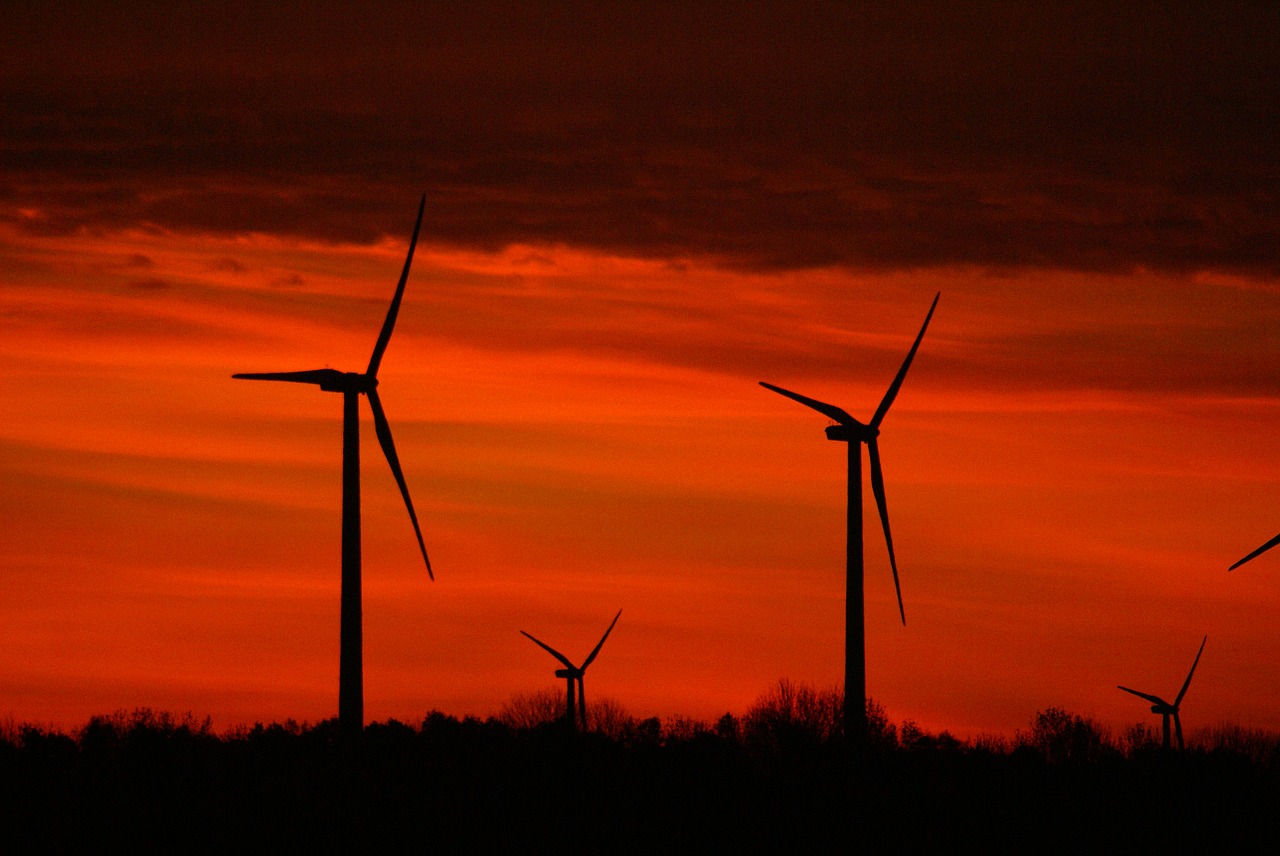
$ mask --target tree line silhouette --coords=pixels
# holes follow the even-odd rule
[[[842,730],[843,694],[782,680],[739,716],[728,712],[715,721],[631,717],[613,701],[598,699],[586,734],[565,731],[559,691],[513,698],[499,714],[482,720],[429,712],[420,723],[373,722],[356,745],[343,737],[337,720],[246,725],[219,734],[207,719],[141,710],[94,717],[73,733],[10,721],[0,729],[0,850],[7,852],[99,850],[109,847],[207,852],[269,847],[335,852],[411,846],[483,851],[540,848],[621,852],[667,846],[747,850],[849,847],[953,850],[959,842],[1050,852],[1164,847],[1175,851],[1246,844],[1280,824],[1280,735],[1229,727],[1193,732],[1185,752],[1164,751],[1156,728],[1142,723],[1116,734],[1090,719],[1054,707],[1039,711],[1015,736],[965,739],[890,720],[873,700],[866,705],[870,744],[852,764]]]

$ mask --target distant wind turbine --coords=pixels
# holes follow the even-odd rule
[[[1172,704],[1157,696],[1118,685],[1121,690],[1142,698],[1152,703],[1151,712],[1162,715],[1163,748],[1170,749],[1170,718],[1172,718],[1176,731],[1178,746],[1180,750],[1185,748],[1182,728],[1179,715],[1180,704],[1188,689],[1207,639],[1207,634],[1203,640],[1195,659],[1181,689]]]
[[[1280,543],[1280,533],[1278,535],[1229,567],[1229,571],[1233,570],[1265,552]]]
[[[585,671],[596,658],[621,614],[619,610],[609,627],[581,666],[576,666],[564,655],[525,631],[520,632],[549,653],[564,665],[564,669],[556,670],[555,677],[567,679],[566,723],[571,731],[577,728],[578,718],[575,718],[575,681],[577,686],[577,715],[580,719],[580,727],[584,732],[587,728],[587,719],[583,678]]]
[[[764,382],[762,386],[828,416],[837,423],[826,428],[827,439],[848,444],[845,642],[845,685],[843,718],[845,733],[850,741],[863,745],[867,738],[864,599],[863,583],[864,579],[861,458],[861,444],[868,447],[872,487],[886,540],[901,618],[905,626],[905,617],[886,503],[883,476],[877,442],[880,427],[901,386],[920,344],[940,297],[940,292],[935,297],[922,326],[902,365],[868,424],[863,424],[840,408]]]
[[[405,502],[429,576],[434,577],[418,521],[394,445],[388,421],[377,393],[379,366],[391,336],[405,288],[425,208],[425,194],[421,201],[402,274],[365,372],[342,372],[329,368],[308,371],[234,374],[235,379],[291,382],[318,385],[322,391],[341,393],[343,397],[343,463],[339,704],[339,726],[344,734],[359,734],[363,727],[362,618],[360,492],[358,396],[364,395],[368,400],[373,416],[376,435]]]

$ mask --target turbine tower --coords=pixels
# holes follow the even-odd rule
[[[901,620],[905,626],[905,617],[886,503],[883,476],[877,441],[880,427],[901,386],[940,298],[940,292],[935,297],[922,326],[902,365],[868,424],[863,424],[840,408],[764,382],[762,386],[828,416],[837,423],[826,428],[828,440],[846,443],[848,448],[845,637],[845,668],[843,721],[846,737],[855,745],[865,745],[867,738],[864,599],[863,583],[864,579],[861,450],[863,443],[868,447],[871,483],[887,545]]]
[[[1184,683],[1174,701],[1170,703],[1157,696],[1118,685],[1121,690],[1144,699],[1152,703],[1151,712],[1162,715],[1163,748],[1167,750],[1170,746],[1170,717],[1174,723],[1179,750],[1183,750],[1185,747],[1179,713],[1180,704],[1187,691],[1207,639],[1206,634]]]
[[[424,212],[425,194],[422,198],[402,274],[365,372],[342,372],[329,368],[308,371],[234,374],[235,379],[290,382],[317,385],[321,391],[341,393],[343,397],[343,462],[339,700],[339,728],[344,735],[358,735],[363,727],[362,616],[359,437],[359,396],[366,396],[371,409],[377,437],[406,505],[429,576],[434,577],[418,521],[394,445],[388,421],[377,392],[379,366],[391,336],[405,288]]]
[[[1280,535],[1278,535],[1229,567],[1229,571],[1234,569],[1246,563],[1280,543]]]
[[[609,627],[581,666],[576,666],[564,655],[522,629],[521,634],[525,636],[545,650],[566,667],[555,671],[555,677],[566,679],[567,687],[566,716],[565,720],[570,731],[577,730],[580,718],[580,727],[584,732],[587,728],[587,719],[583,681],[584,674],[589,665],[594,661],[621,614],[619,610]],[[575,681],[577,685],[577,718],[575,718]]]

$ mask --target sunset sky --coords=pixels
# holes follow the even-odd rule
[[[1224,722],[1280,730],[1280,549],[1228,574],[1226,567],[1280,530],[1280,8],[1264,2],[1175,11],[1114,4],[676,4],[340,4],[172,3],[165,8],[19,2],[7,7],[0,45],[0,652],[0,717],[74,727],[94,714],[142,706],[211,715],[216,726],[337,714],[342,399],[306,386],[233,382],[232,372],[364,368],[394,289],[422,193],[427,217],[379,386],[437,576],[428,581],[400,496],[362,409],[366,717],[417,721],[429,710],[488,716],[515,694],[557,686],[554,660],[517,633],[525,629],[574,658],[586,655],[619,607],[623,615],[586,681],[587,701],[606,695],[641,716],[739,713],[780,677],[832,687],[843,678],[844,446],[824,439],[825,418],[757,386],[763,379],[870,417],[939,291],[938,310],[879,440],[908,625],[899,624],[886,550],[867,490],[867,690],[895,719],[969,735],[1025,729],[1037,710],[1057,705],[1117,727],[1159,720],[1115,685],[1175,695],[1203,635],[1209,639],[1182,713],[1187,730]]]

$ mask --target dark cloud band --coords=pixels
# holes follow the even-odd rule
[[[116,15],[88,10],[60,21],[36,11],[7,37],[5,133],[0,139],[0,212],[28,229],[58,232],[126,226],[231,233],[254,231],[339,240],[374,241],[420,191],[429,194],[428,228],[435,240],[488,249],[516,242],[568,244],[645,257],[702,257],[740,268],[779,269],[840,264],[882,269],[957,264],[1103,269],[1280,271],[1280,170],[1272,137],[1280,116],[1279,12],[1262,4],[1155,15],[1109,8],[970,4],[928,8],[831,4],[729,15],[712,7],[647,12],[604,6],[507,6],[466,14],[392,3],[358,15],[318,5],[305,19],[234,6],[220,13]]]

